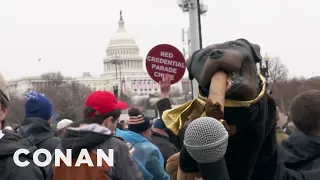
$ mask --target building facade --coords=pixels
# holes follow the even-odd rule
[[[159,84],[151,79],[148,74],[143,68],[144,60],[140,55],[140,50],[133,37],[129,34],[125,28],[125,22],[120,11],[120,18],[118,24],[118,29],[113,37],[109,39],[109,44],[106,50],[106,55],[103,61],[103,73],[98,77],[91,76],[89,72],[84,72],[81,77],[72,78],[68,77],[64,79],[67,82],[77,82],[85,85],[89,87],[93,90],[104,90],[113,91],[116,89],[121,92],[130,96],[135,96],[137,97],[160,94]],[[26,77],[8,81],[10,89],[19,93],[22,93],[37,86],[44,86],[47,82],[39,77]],[[184,77],[181,81],[171,86],[184,94],[191,94],[191,88],[190,81],[188,78]]]

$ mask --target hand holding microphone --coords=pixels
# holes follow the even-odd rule
[[[223,72],[217,72],[211,79],[211,81],[208,98],[204,109],[207,117],[201,117],[192,121],[187,128],[184,135],[184,146],[180,153],[180,167],[185,172],[193,172],[197,169],[200,173],[202,178],[205,180],[229,180],[229,176],[224,158],[228,144],[228,134],[229,126],[223,127],[228,124],[223,120],[224,116],[224,111],[225,93],[228,87],[226,86],[231,86],[227,79],[227,74]],[[187,178],[180,178],[183,179],[190,179],[189,177]],[[232,131],[231,135],[236,131]]]
[[[228,180],[229,176],[224,158],[227,148],[228,144],[228,138],[229,136],[227,131],[220,121],[210,117],[201,117],[191,122],[188,126],[185,133],[184,145],[187,151],[190,155],[198,164],[199,170],[201,175],[204,180]]]

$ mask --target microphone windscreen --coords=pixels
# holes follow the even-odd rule
[[[227,131],[220,121],[210,117],[200,117],[189,124],[185,132],[184,145],[191,157],[199,163],[208,163],[215,162],[222,158],[225,154],[227,149],[228,143],[228,133]]]

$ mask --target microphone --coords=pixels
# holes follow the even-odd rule
[[[229,136],[227,131],[221,122],[211,117],[200,117],[189,124],[185,132],[184,145],[187,151],[194,160],[198,163],[199,171],[201,175],[204,180],[230,180],[224,157],[226,152],[228,144],[228,138]]]

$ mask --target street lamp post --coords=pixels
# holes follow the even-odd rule
[[[122,85],[121,70],[121,66],[122,62],[121,57],[117,54],[118,55],[114,55],[112,61],[111,59],[111,63],[115,65],[116,75],[116,80],[118,80],[118,67],[117,67],[119,64],[119,87],[118,85],[114,85],[117,87],[117,97],[121,99],[119,100],[122,100]],[[120,96],[118,96],[118,93],[120,87]]]
[[[208,10],[208,6],[203,4],[202,1],[198,0],[178,0],[178,5],[182,10],[184,12],[188,12],[189,14],[189,28],[188,33],[190,36],[190,51],[189,53],[191,54],[198,50],[202,48],[201,26],[201,15],[204,15]],[[195,79],[191,81],[192,87],[192,94],[194,99],[198,98],[198,84],[196,80]]]
[[[267,53],[266,53],[262,60],[259,64],[260,72],[262,75],[263,76],[265,77],[266,83],[266,87],[268,94],[270,94],[271,96],[272,92],[271,90],[268,90],[269,86],[269,80],[268,82],[270,74],[269,73],[269,62],[270,58]]]
[[[118,98],[118,86],[116,85],[114,85],[113,88],[114,95]]]
[[[260,69],[260,73],[265,77],[266,81],[267,82],[268,82],[269,74],[269,62],[270,58],[267,53],[266,53],[259,65]]]

